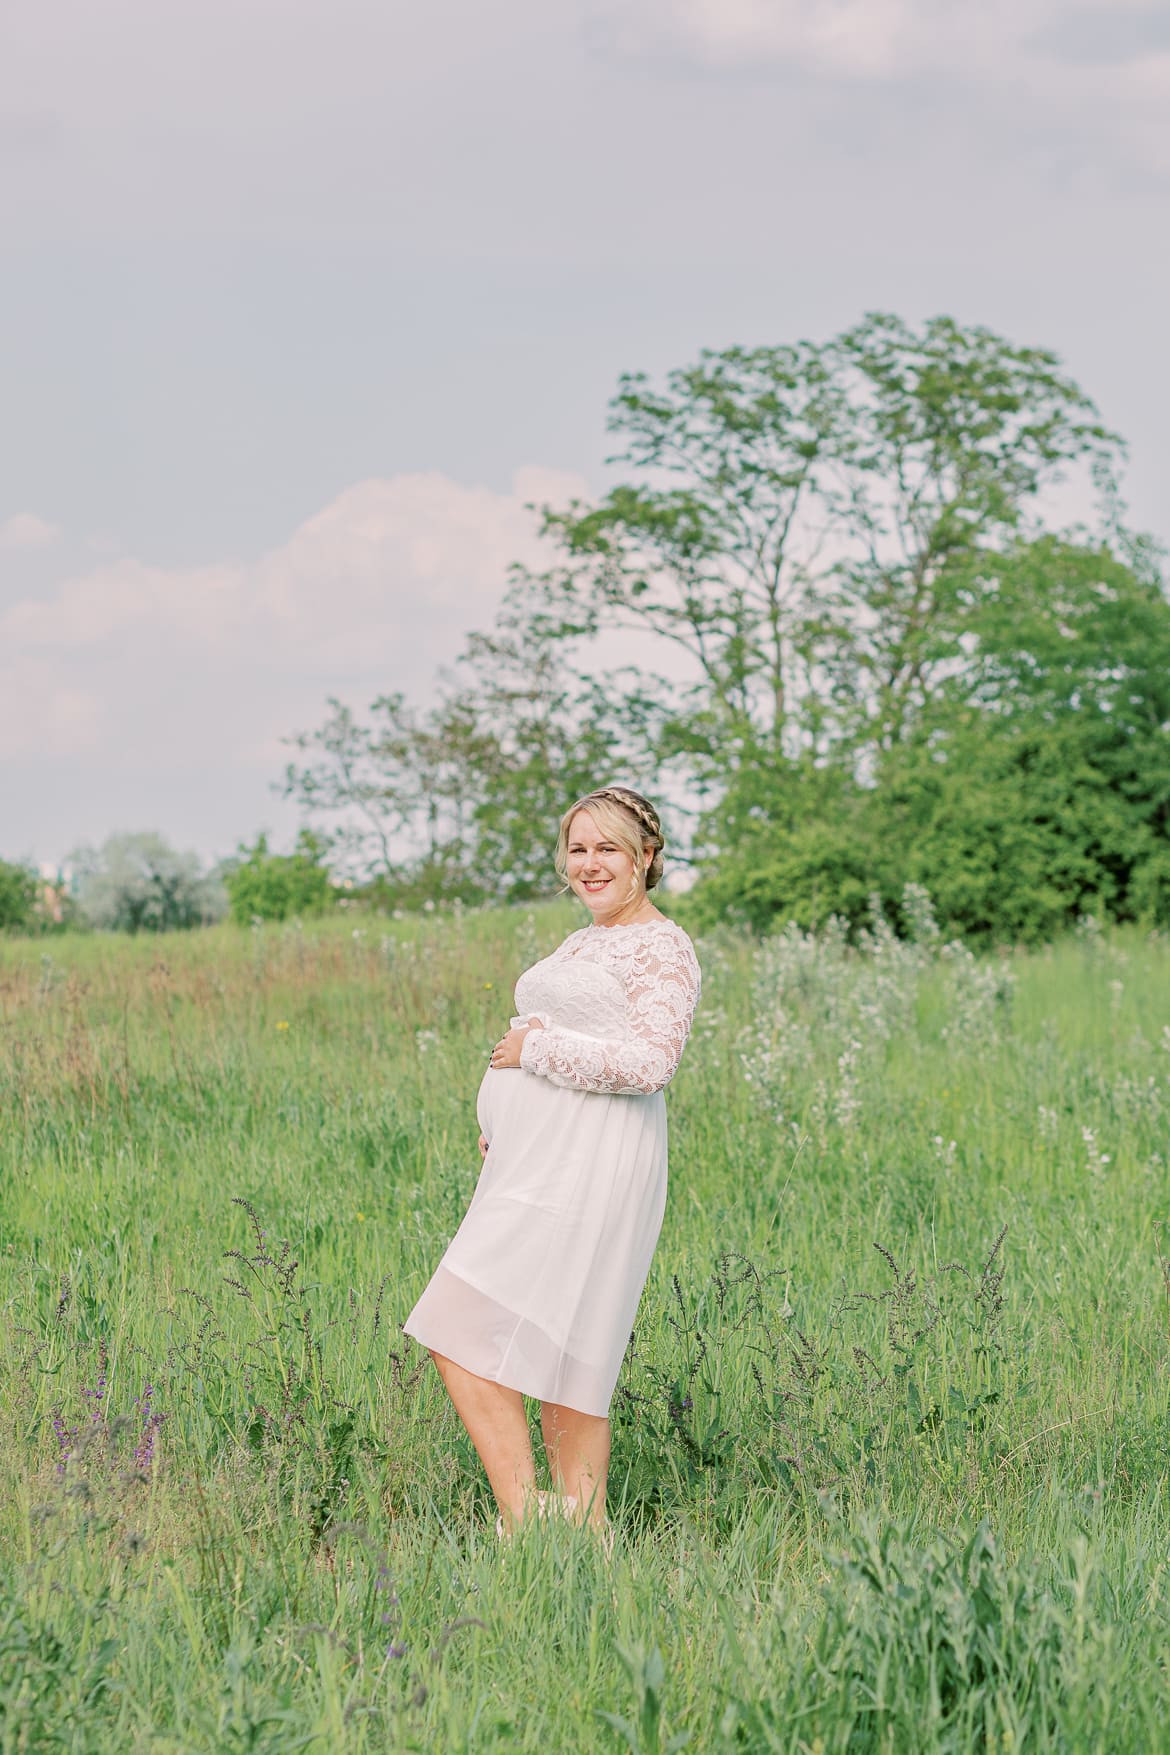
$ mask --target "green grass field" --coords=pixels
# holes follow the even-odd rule
[[[661,1751],[1145,1751],[1170,1744],[1170,1351],[1168,1347],[1170,952],[1165,941],[1085,932],[1049,952],[985,960],[878,939],[862,954],[789,936],[758,949],[729,934],[701,942],[705,999],[670,1102],[672,1190],[662,1239],[615,1404],[612,1560],[582,1530],[534,1525],[501,1550],[483,1479],[432,1370],[398,1327],[460,1217],[478,1172],[474,1093],[519,972],[576,921],[558,908],[125,940],[97,937],[0,944],[0,1292],[4,1309],[0,1455],[0,1751],[142,1751]]]

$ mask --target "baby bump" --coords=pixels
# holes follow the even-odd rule
[[[476,1109],[480,1128],[496,1161],[543,1163],[549,1171],[557,1164],[598,1154],[624,1159],[637,1139],[665,1153],[665,1102],[660,1092],[651,1095],[595,1093],[563,1087],[523,1070],[489,1070],[480,1083]]]
[[[506,1127],[508,1118],[524,1088],[540,1082],[520,1069],[497,1070],[489,1067],[484,1074],[477,1096],[476,1111],[480,1130],[490,1146],[502,1127]]]
[[[597,1104],[597,1097],[555,1086],[549,1081],[521,1069],[489,1069],[484,1074],[478,1093],[476,1111],[480,1129],[490,1146],[511,1156],[517,1147],[526,1150],[551,1131],[559,1133],[573,1119],[583,1101],[588,1106]]]
[[[478,1091],[476,1103],[476,1112],[480,1131],[489,1144],[494,1130],[494,1123],[492,1109],[492,1098],[495,1080],[501,1076],[489,1067],[485,1073]]]

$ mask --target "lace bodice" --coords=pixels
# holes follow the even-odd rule
[[[688,1036],[701,985],[700,971],[689,936],[671,921],[658,919],[617,927],[588,926],[571,934],[552,954],[525,972],[515,987],[516,1024],[526,1024],[531,1016],[539,1016],[544,1027],[528,1032],[521,1051],[521,1068],[559,1085],[590,1092],[651,1094],[664,1088],[677,1068]]]

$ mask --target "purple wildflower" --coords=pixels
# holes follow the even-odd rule
[[[165,1419],[165,1415],[152,1410],[151,1403],[154,1392],[153,1386],[148,1382],[144,1387],[142,1396],[134,1398],[142,1423],[140,1437],[134,1452],[134,1464],[140,1471],[147,1472],[152,1465],[157,1431]]]
[[[386,1557],[382,1555],[375,1578],[375,1594],[382,1598],[383,1607],[380,1619],[383,1627],[390,1627],[397,1623],[400,1600],[391,1575]],[[389,1649],[390,1656],[401,1656],[406,1648],[398,1648],[393,1643]]]
[[[64,1476],[68,1459],[73,1447],[73,1442],[77,1435],[76,1430],[66,1427],[62,1409],[59,1403],[53,1409],[51,1415],[52,1428],[58,1444],[58,1454],[57,1471],[59,1476]]]
[[[101,1420],[103,1413],[103,1404],[106,1393],[108,1380],[108,1356],[105,1339],[100,1337],[98,1347],[98,1377],[94,1388],[82,1390],[83,1397],[91,1403],[91,1420],[95,1425]]]

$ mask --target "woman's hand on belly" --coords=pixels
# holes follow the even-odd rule
[[[488,1149],[488,1142],[483,1133],[479,1133],[478,1144],[482,1160],[486,1156]]]
[[[527,1025],[513,1028],[493,1047],[489,1065],[495,1070],[520,1069],[520,1055],[524,1040],[530,1029],[543,1027],[541,1018],[531,1016]]]

